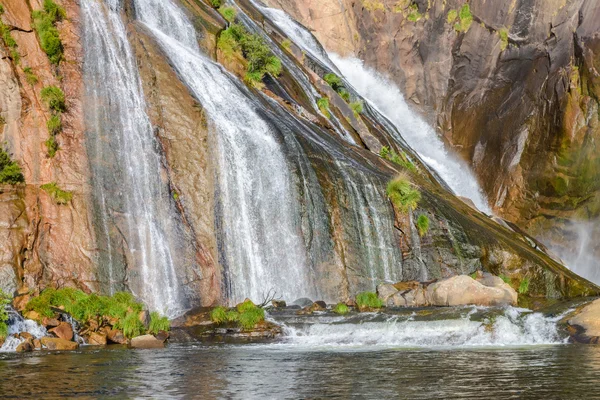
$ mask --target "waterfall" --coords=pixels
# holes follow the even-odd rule
[[[120,281],[127,281],[132,292],[146,303],[151,310],[157,310],[173,318],[184,311],[184,300],[176,274],[174,256],[179,253],[176,243],[181,241],[180,223],[175,205],[164,177],[160,146],[154,136],[154,130],[146,111],[146,105],[135,58],[127,38],[127,33],[122,19],[120,1],[108,0],[105,6],[101,0],[82,0],[84,54],[84,73],[86,85],[86,140],[91,164],[98,231],[98,241],[104,249],[100,263],[107,271],[107,292],[121,290]],[[124,271],[123,258],[127,267],[127,277]]]
[[[345,77],[361,95],[394,124],[407,142],[420,156],[425,162],[435,170],[456,194],[471,199],[481,211],[491,214],[491,210],[486,199],[481,190],[476,178],[467,165],[456,158],[446,150],[442,141],[431,127],[420,117],[410,109],[398,87],[392,82],[373,70],[364,66],[359,59],[345,59],[333,54],[329,55]]]
[[[233,303],[249,298],[259,302],[270,288],[289,299],[308,296],[317,297],[316,286],[307,266],[307,256],[301,233],[300,215],[296,203],[297,193],[292,183],[291,174],[279,142],[275,138],[272,128],[258,115],[244,88],[238,85],[236,80],[200,52],[192,25],[184,13],[169,0],[134,0],[137,16],[151,31],[167,55],[180,77],[203,106],[208,116],[210,128],[215,135],[220,209],[220,225],[223,231],[221,239],[227,273],[228,299]]]
[[[35,339],[39,339],[47,335],[46,329],[34,321],[32,320],[23,318],[19,313],[10,307],[8,309],[9,318],[7,322],[8,328],[8,334],[4,343],[0,348],[0,352],[14,352],[20,343],[21,343],[25,340],[14,335],[24,332],[31,334]]]

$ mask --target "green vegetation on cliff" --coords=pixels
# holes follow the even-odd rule
[[[506,49],[508,45],[508,29],[506,28],[502,28],[498,30],[498,34],[501,40],[500,45],[502,51]]]
[[[348,313],[349,311],[349,310],[348,306],[344,303],[339,303],[334,307],[333,312],[340,315],[344,315]]]
[[[47,127],[49,134],[49,138],[45,143],[48,151],[48,155],[50,158],[54,157],[59,148],[58,142],[56,140],[56,135],[62,131],[62,114],[66,109],[65,96],[63,92],[59,87],[53,86],[47,86],[42,89],[41,94],[42,100],[53,114],[47,122]]]
[[[320,111],[328,118],[331,116],[329,110],[330,105],[329,104],[329,100],[326,98],[319,98],[317,101],[317,105]]]
[[[60,204],[66,204],[71,201],[73,196],[72,192],[62,190],[58,186],[56,182],[52,182],[40,186],[40,188],[46,192],[53,199],[55,203]]]
[[[24,177],[21,171],[20,167],[16,162],[12,161],[8,153],[4,149],[0,148],[0,184],[11,184],[13,185],[24,182]]]
[[[241,54],[247,63],[247,69],[245,79],[250,84],[260,87],[263,77],[267,73],[275,77],[279,76],[282,71],[281,60],[274,55],[262,37],[257,34],[251,34],[241,25],[233,22],[229,27],[220,34],[218,41],[218,47],[223,53],[225,57],[232,58],[236,53]]]
[[[395,206],[402,212],[407,212],[410,210],[415,210],[421,198],[421,192],[408,181],[408,179],[402,176],[398,176],[398,177],[389,182],[387,186],[387,195]]]
[[[409,160],[407,155],[402,151],[399,155],[392,149],[384,145],[380,151],[380,156],[385,159],[403,167],[415,173],[416,169],[414,164]]]
[[[459,12],[455,10],[450,10],[448,14],[447,19],[448,23],[453,23],[459,18],[458,22],[454,23],[454,29],[458,32],[467,32],[469,29],[473,21],[473,17],[468,3],[465,3],[461,8]]]
[[[13,37],[12,37],[10,28],[6,25],[0,20],[0,36],[5,45],[10,51],[11,56],[15,64],[19,64],[20,56],[17,49],[17,44]],[[0,3],[0,17],[4,12],[4,8]]]
[[[230,6],[221,6],[218,10],[218,11],[228,22],[233,23],[236,17],[236,9]]]
[[[43,6],[43,10],[37,10],[32,12],[33,26],[37,33],[40,40],[40,45],[48,57],[52,64],[58,65],[63,57],[63,46],[58,31],[56,27],[56,23],[66,18],[66,13],[64,9],[51,0],[45,0]]]
[[[25,73],[27,83],[33,86],[38,83],[39,79],[38,78],[30,67],[25,67],[23,70],[24,74]]]
[[[419,11],[418,5],[414,3],[409,6],[409,15],[408,13],[407,19],[412,22],[416,22],[422,18],[423,16]]]
[[[7,327],[8,315],[7,306],[11,303],[10,296],[6,295],[0,288],[0,341],[3,341],[6,337],[8,333],[8,325]]]
[[[426,215],[422,214],[418,217],[416,224],[420,236],[423,236],[428,233],[430,222],[429,218]]]

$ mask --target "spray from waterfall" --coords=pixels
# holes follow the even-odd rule
[[[127,279],[129,288],[152,309],[174,317],[184,312],[183,298],[175,271],[174,250],[180,237],[178,215],[167,185],[161,178],[162,164],[160,149],[154,135],[154,130],[146,111],[145,100],[135,58],[129,43],[122,17],[120,2],[114,1],[82,0],[84,54],[84,72],[86,84],[86,141],[92,169],[95,203],[102,228],[99,237],[106,255],[100,262],[108,271],[108,292],[121,289],[115,277],[120,271],[121,281]],[[122,261],[123,255],[118,253],[117,246],[125,253],[126,263]],[[127,278],[123,275],[127,265]]]

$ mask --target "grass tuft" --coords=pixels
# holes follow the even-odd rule
[[[500,28],[502,29],[498,30],[498,34],[500,38],[500,46],[502,51],[504,51],[508,46],[508,29],[506,28]]]
[[[359,118],[359,115],[363,113],[364,110],[362,101],[356,101],[349,104],[349,105],[353,112],[356,118]]]
[[[35,74],[30,67],[27,67],[23,69],[23,70],[25,74],[26,80],[29,85],[33,86],[37,84],[39,80],[37,76]]]
[[[527,294],[529,291],[530,278],[524,278],[523,279],[520,283],[518,290],[519,293],[522,294]]]
[[[229,23],[233,23],[237,15],[235,8],[230,6],[220,6],[218,10],[218,11]]]
[[[377,294],[372,292],[361,292],[356,297],[356,302],[360,310],[365,308],[372,309],[382,308],[384,305],[382,300],[378,298]]]
[[[13,185],[25,182],[25,180],[20,167],[16,162],[12,161],[8,153],[4,149],[0,148],[0,184],[9,184]]]
[[[344,315],[348,313],[349,311],[349,310],[348,306],[344,303],[339,303],[334,307],[333,312],[340,315]]]
[[[0,288],[0,339],[4,340],[8,334],[8,329],[7,322],[9,317],[7,308],[11,301],[10,295],[5,294]]]
[[[385,159],[403,167],[413,172],[416,172],[416,168],[413,162],[409,160],[407,155],[402,151],[399,155],[392,149],[386,146],[384,146],[380,151],[380,156]]]
[[[56,27],[56,23],[66,18],[66,13],[64,9],[51,0],[45,0],[43,6],[43,10],[37,10],[32,12],[33,26],[37,33],[40,40],[40,45],[48,57],[52,64],[58,65],[63,57],[63,46],[58,31]]]
[[[41,94],[42,100],[50,110],[57,113],[66,111],[65,96],[63,92],[59,87],[55,86],[47,86],[42,89]]]
[[[157,312],[150,313],[150,317],[149,332],[156,335],[159,331],[170,331],[170,322],[166,316],[162,316]]]
[[[72,192],[62,190],[58,186],[56,182],[52,182],[40,186],[40,188],[50,195],[50,196],[55,202],[55,203],[64,205],[71,201],[73,196]]]
[[[405,177],[399,176],[388,183],[387,190],[387,194],[388,196],[395,206],[403,212],[416,209],[421,198],[421,194],[419,190],[414,187]]]
[[[329,109],[330,105],[329,104],[329,100],[326,98],[319,98],[317,101],[317,105],[319,109],[323,114],[328,120],[331,116]]]
[[[211,311],[210,315],[211,321],[212,321],[217,324],[220,324],[226,321],[227,321],[226,314],[227,316],[227,310],[225,307],[221,306],[217,306]]]
[[[430,222],[429,218],[425,215],[421,214],[418,218],[416,223],[418,230],[420,236],[423,236],[428,233]]]

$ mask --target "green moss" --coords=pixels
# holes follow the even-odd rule
[[[235,8],[230,6],[220,6],[218,10],[219,12],[228,22],[233,23],[235,19],[237,14]]]
[[[510,285],[511,284],[511,280],[509,276],[502,274],[497,275],[506,283]]]
[[[421,198],[421,194],[419,190],[412,185],[405,177],[397,177],[388,183],[387,188],[387,195],[393,203],[400,211],[405,212],[416,209]]]
[[[469,4],[467,3],[462,6],[459,13],[459,21],[455,25],[455,29],[460,32],[467,32],[469,29],[473,21],[473,17],[471,13]]]
[[[421,214],[418,218],[416,223],[419,233],[420,236],[423,236],[428,233],[430,222],[429,218],[425,215]]]
[[[52,64],[58,65],[63,57],[63,46],[57,29],[56,28],[56,23],[67,17],[64,9],[51,0],[45,0],[43,10],[37,10],[32,12],[33,26],[37,33],[40,40],[40,45],[48,57]]]
[[[211,5],[215,8],[217,8],[221,7],[222,3],[222,0],[210,0]]]
[[[40,186],[40,188],[50,195],[51,198],[58,204],[66,204],[71,201],[73,196],[72,192],[62,190],[58,186],[56,182],[52,182]]]
[[[148,331],[153,334],[156,334],[161,331],[170,331],[170,323],[167,317],[161,315],[157,312],[152,312],[150,315],[150,322]]]
[[[27,67],[23,69],[24,72],[26,77],[26,81],[32,86],[33,86],[39,82],[38,78],[35,74],[30,67]]]
[[[412,22],[416,22],[422,18],[422,14],[419,13],[418,5],[413,3],[409,7],[409,13],[407,17],[408,20]]]
[[[47,149],[47,154],[49,158],[54,158],[57,152],[60,148],[60,147],[54,135],[51,135],[44,143]]]
[[[333,312],[340,315],[344,315],[348,313],[349,311],[349,310],[348,306],[344,303],[339,303],[334,307]]]
[[[508,44],[508,29],[506,28],[500,28],[502,29],[498,30],[498,34],[500,38],[500,46],[502,51],[503,51],[507,48]]]
[[[11,304],[11,297],[3,292],[0,288],[0,339],[5,339],[8,334],[8,329],[7,322],[9,318],[8,311],[7,307]]]
[[[349,105],[353,112],[356,118],[358,118],[363,112],[363,105],[362,101],[356,101],[349,104]]]
[[[450,24],[454,23],[456,20],[458,16],[458,12],[456,10],[452,9],[448,12],[447,18],[447,22]]]
[[[20,166],[16,162],[12,161],[8,153],[0,147],[0,184],[9,184],[13,185],[25,182]]]
[[[382,308],[384,305],[382,300],[378,298],[377,294],[372,292],[361,292],[356,297],[356,303],[360,309],[375,309]]]
[[[351,101],[350,100],[350,94],[345,88],[341,88],[337,91],[341,98],[347,102]]]
[[[292,50],[291,49],[291,41],[288,39],[286,39],[281,42],[281,46],[288,51]]]
[[[66,111],[65,96],[63,92],[59,87],[55,86],[47,86],[42,89],[41,94],[42,100],[50,110],[57,113]]]
[[[235,322],[239,321],[239,313],[236,311],[234,310],[230,310],[226,312],[225,317],[225,318],[227,322]]]
[[[519,293],[522,294],[527,294],[529,291],[530,279],[528,278],[523,278],[520,283],[518,290]]]
[[[477,271],[476,271],[474,272],[469,276],[473,279],[476,280],[477,276]]]
[[[327,118],[331,117],[329,110],[329,100],[326,98],[319,98],[317,101],[317,105],[319,109]]]

